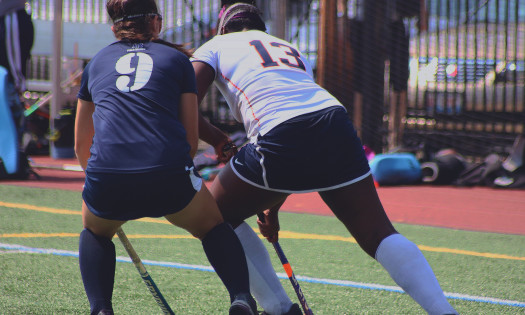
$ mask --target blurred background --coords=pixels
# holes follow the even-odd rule
[[[439,150],[451,148],[468,159],[479,160],[491,153],[507,154],[518,136],[525,134],[525,0],[260,0],[256,2],[263,12],[270,34],[286,39],[296,45],[309,59],[314,69],[316,81],[337,97],[344,104],[364,144],[376,153],[403,151],[417,152],[420,158],[428,157]],[[26,124],[23,145],[28,155],[48,155],[51,147],[72,148],[75,104],[82,68],[96,52],[114,40],[103,0],[65,0],[61,2],[46,0],[32,0],[27,3],[26,10],[31,13],[35,31],[34,42],[27,68],[27,89],[24,93]],[[164,23],[163,39],[196,48],[214,35],[221,0],[158,0]],[[211,90],[202,108],[204,114],[213,123],[229,132],[241,131],[243,126],[232,118],[224,101],[216,89]]]

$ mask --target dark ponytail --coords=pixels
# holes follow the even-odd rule
[[[113,30],[116,37],[122,40],[133,42],[138,41],[150,41],[162,44],[171,47],[180,51],[190,58],[193,54],[182,45],[172,43],[156,38],[154,31],[152,28],[151,20],[156,16],[161,19],[155,0],[108,0],[106,7],[108,14],[113,22]]]

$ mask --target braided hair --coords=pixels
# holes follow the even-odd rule
[[[232,5],[236,3],[244,3],[249,4],[255,6],[256,6],[256,1],[254,0],[221,0],[221,7],[228,6]]]
[[[266,26],[262,18],[260,9],[252,5],[244,3],[236,3],[232,5],[224,7],[221,12],[217,30],[218,34],[220,35],[233,32],[238,32],[244,29],[266,31]]]

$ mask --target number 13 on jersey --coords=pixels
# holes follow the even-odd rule
[[[293,68],[297,68],[306,71],[305,66],[303,62],[300,58],[299,52],[294,48],[288,45],[276,42],[270,42],[269,45],[273,48],[278,48],[276,49],[271,49],[272,55],[261,40],[254,40],[250,42],[250,45],[254,47],[261,58],[263,62],[260,64],[264,67],[271,67],[280,66],[280,63]],[[282,55],[284,57],[279,57]]]

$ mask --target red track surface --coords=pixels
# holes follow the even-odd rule
[[[525,190],[512,190],[485,188],[487,187],[462,188],[447,186],[422,186],[405,186],[379,187],[378,192],[387,213],[393,222],[452,228],[467,230],[515,234],[525,235]],[[84,180],[84,172],[65,171],[42,168],[35,168],[42,180],[33,179],[26,181],[2,181],[1,184],[8,184],[44,188],[54,188],[81,191]],[[291,195],[282,207],[282,211],[323,215],[333,215],[329,209],[316,193]],[[55,159],[40,156],[32,158],[35,163],[51,166],[61,166],[71,164],[78,164],[75,159]]]

